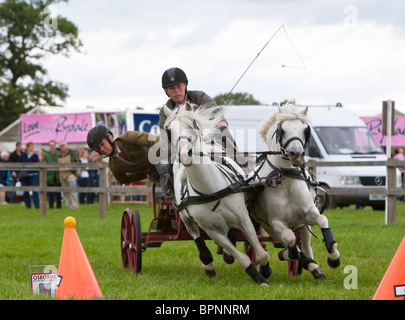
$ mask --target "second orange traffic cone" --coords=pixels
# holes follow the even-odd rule
[[[405,237],[404,237],[393,258],[389,266],[374,295],[373,300],[404,300],[405,296]]]
[[[72,298],[77,299],[85,299],[102,298],[103,296],[89,261],[77,233],[75,228],[76,222],[73,217],[67,217],[64,222],[65,227],[61,252],[58,270],[58,275],[62,277],[59,287],[56,288],[56,299],[68,299]]]

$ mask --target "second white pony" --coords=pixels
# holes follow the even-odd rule
[[[337,249],[337,243],[329,227],[327,217],[320,214],[315,204],[315,192],[307,171],[304,167],[305,148],[310,136],[309,120],[306,116],[307,108],[299,112],[292,105],[285,105],[264,119],[259,126],[259,132],[269,150],[275,152],[268,155],[260,167],[256,168],[251,175],[251,180],[258,179],[267,187],[258,195],[256,204],[251,212],[251,217],[259,223],[272,237],[280,242],[287,249],[279,254],[280,260],[299,260],[301,266],[310,271],[316,279],[324,277],[323,271],[313,259],[313,254],[310,244],[310,226],[318,225],[321,229],[328,253],[328,265],[334,268],[340,266],[340,255]],[[301,237],[301,251],[296,244],[295,230],[299,230]]]

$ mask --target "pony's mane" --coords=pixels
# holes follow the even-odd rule
[[[212,145],[213,136],[218,132],[217,125],[223,118],[224,111],[223,113],[222,107],[218,106],[213,107],[210,105],[202,105],[193,111],[194,110],[188,110],[184,107],[182,107],[167,118],[164,125],[167,129],[174,120],[183,122],[191,128],[195,128],[196,124],[199,130],[194,130],[204,142],[205,142],[206,146],[210,146],[211,151],[219,151],[218,147],[222,150],[218,141],[215,141],[215,145]],[[196,105],[190,105],[192,107]]]
[[[286,104],[278,108],[278,110],[266,117],[260,124],[258,129],[260,135],[264,141],[266,141],[266,137],[269,130],[275,125],[279,122],[288,120],[292,120],[297,119],[307,123],[310,121],[306,115],[306,110],[303,111],[297,110],[295,106],[290,104]]]

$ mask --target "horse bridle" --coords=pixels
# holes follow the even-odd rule
[[[285,159],[289,160],[289,156],[286,150],[288,145],[293,141],[297,140],[298,141],[302,144],[303,148],[305,149],[310,139],[311,129],[308,123],[304,122],[302,123],[306,124],[306,129],[305,127],[304,133],[305,141],[302,141],[301,137],[295,136],[294,136],[290,138],[284,143],[282,141],[284,133],[284,130],[282,129],[282,125],[284,121],[280,121],[277,125],[277,128],[273,135],[273,136],[276,135],[276,139],[277,143],[279,143],[282,154],[283,159]]]
[[[190,135],[192,134],[188,135],[183,134],[179,135],[178,140],[175,146],[177,150],[178,157],[180,158],[180,151],[179,142],[182,140],[187,140],[188,145],[187,147],[189,150],[189,156],[191,157],[192,153],[192,149],[195,144],[197,140],[199,135],[195,133],[196,134]],[[166,127],[165,129],[167,133],[169,145],[171,145],[171,140],[172,142],[171,135],[171,129],[170,127]],[[190,128],[186,130],[200,130],[194,118],[193,123],[193,127],[188,127]],[[187,167],[192,165],[192,161],[190,164],[184,164],[183,162],[183,165]]]

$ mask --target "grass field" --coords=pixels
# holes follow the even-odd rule
[[[31,291],[29,280],[29,266],[58,264],[59,260],[64,229],[63,221],[66,216],[73,215],[77,221],[76,229],[106,300],[152,300],[156,299],[165,300],[259,300],[266,299],[299,300],[303,299],[318,300],[371,300],[383,276],[405,233],[405,205],[398,202],[397,224],[385,226],[384,221],[384,212],[369,209],[357,210],[353,208],[330,210],[325,212],[336,238],[341,256],[341,267],[331,270],[326,263],[326,250],[322,241],[322,235],[318,226],[312,229],[317,238],[312,238],[315,259],[325,272],[327,280],[315,280],[306,270],[301,276],[293,277],[288,275],[287,263],[278,261],[277,254],[279,250],[274,248],[271,243],[267,244],[271,265],[273,272],[269,280],[270,285],[266,287],[257,286],[236,263],[232,265],[226,265],[216,253],[216,246],[211,240],[207,243],[213,253],[218,275],[213,278],[207,278],[203,273],[194,242],[188,241],[164,242],[160,248],[148,248],[143,254],[142,272],[137,275],[122,267],[120,248],[120,228],[122,214],[126,208],[138,209],[141,214],[143,232],[147,230],[153,213],[151,207],[143,205],[108,205],[105,219],[98,218],[98,203],[91,205],[81,205],[79,210],[60,209],[48,210],[47,217],[41,217],[38,210],[32,209],[28,210],[22,205],[5,205],[0,207],[0,281],[1,285],[0,299],[25,300],[50,299],[43,295],[34,295]],[[357,289],[345,289],[345,279],[354,286],[355,282],[346,277],[357,278]]]

